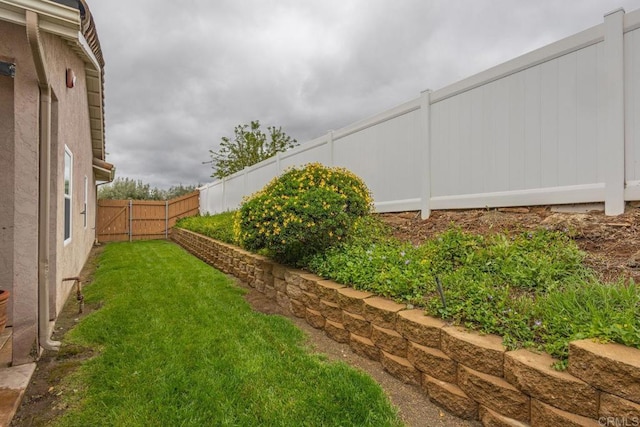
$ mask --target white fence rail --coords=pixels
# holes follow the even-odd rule
[[[237,208],[244,197],[258,190],[288,167],[315,162],[348,168],[363,179],[372,190],[377,212],[420,210],[426,218],[432,209],[446,209],[598,202],[604,202],[607,215],[623,213],[625,200],[640,200],[640,10],[625,14],[622,9],[606,15],[601,24],[433,92],[425,91],[418,98],[375,116],[303,144],[226,178],[200,187],[202,213],[217,213]]]

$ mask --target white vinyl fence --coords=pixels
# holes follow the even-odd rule
[[[425,91],[418,98],[375,116],[303,144],[226,178],[200,187],[200,213],[217,213],[238,208],[244,197],[258,190],[289,167],[315,162],[347,168],[362,178],[372,191],[377,212],[420,210],[425,219],[432,209],[449,209],[602,202],[608,215],[623,213],[626,200],[640,200],[640,9],[630,13],[618,10],[605,16],[601,24],[433,92]]]

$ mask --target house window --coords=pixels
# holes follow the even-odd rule
[[[72,226],[72,187],[73,165],[73,157],[71,152],[67,146],[65,146],[64,165],[64,243],[66,244],[71,241],[72,234],[71,230]]]

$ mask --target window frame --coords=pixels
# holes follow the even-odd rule
[[[63,214],[64,224],[63,228],[64,246],[68,245],[72,240],[73,234],[73,173],[73,153],[66,144],[64,148],[63,175]]]

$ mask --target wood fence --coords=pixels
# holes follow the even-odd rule
[[[131,200],[98,200],[97,218],[96,222],[97,226],[96,235],[99,242],[163,239],[167,239],[170,231],[178,219],[196,215],[199,211],[199,192],[197,191],[174,199],[165,201]]]

